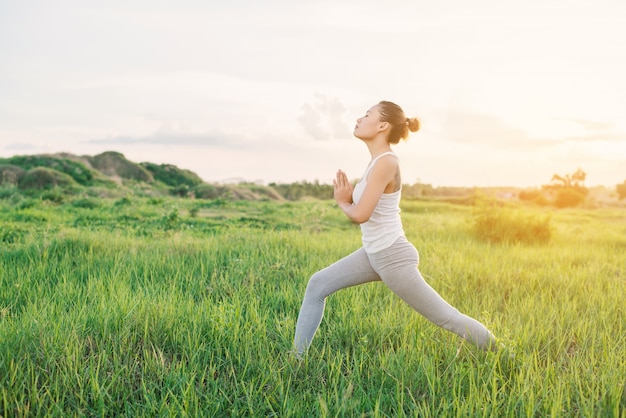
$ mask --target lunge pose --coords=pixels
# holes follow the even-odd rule
[[[388,288],[434,324],[454,333],[485,350],[495,348],[495,339],[491,332],[478,321],[463,314],[449,304],[425,282],[418,269],[419,256],[414,246],[406,239],[400,217],[401,178],[398,157],[391,151],[391,145],[407,139],[410,131],[415,132],[421,127],[417,118],[407,118],[402,109],[392,102],[382,101],[372,107],[358,119],[353,134],[366,144],[371,155],[371,160],[359,182],[353,188],[345,173],[339,169],[334,180],[334,197],[338,205],[349,219],[360,224],[362,236],[362,247],[339,261],[313,274],[308,283],[297,322],[294,342],[296,353],[301,356],[306,352],[321,322],[327,296],[341,289],[369,282],[382,280]]]

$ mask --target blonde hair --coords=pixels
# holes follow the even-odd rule
[[[392,144],[396,144],[403,140],[407,140],[410,132],[417,132],[420,128],[420,121],[416,118],[407,118],[400,106],[392,102],[386,101],[380,101],[379,106],[380,120],[383,122],[388,122],[391,126],[388,136],[388,142]]]

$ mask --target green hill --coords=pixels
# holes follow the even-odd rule
[[[252,184],[222,185],[205,183],[195,172],[169,164],[157,164],[149,162],[137,163],[129,160],[121,153],[114,151],[108,151],[92,156],[82,156],[66,153],[30,155],[20,155],[7,158],[0,158],[0,187],[29,195],[45,192],[56,191],[58,195],[55,200],[62,199],[63,195],[85,194],[95,196],[125,196],[129,194],[136,194],[153,196],[164,195],[173,195],[203,199],[256,200],[283,200],[282,196],[271,187]]]

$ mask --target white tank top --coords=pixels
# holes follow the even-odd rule
[[[400,214],[400,206],[401,190],[391,193],[383,193],[375,208],[369,220],[360,225],[362,233],[362,241],[364,249],[369,253],[374,253],[389,247],[399,238],[404,236],[404,232],[401,221]],[[394,152],[385,152],[371,161],[361,179],[354,188],[353,195],[353,203],[357,205],[362,196],[367,184],[367,177],[377,160],[383,156],[390,154],[395,156]]]

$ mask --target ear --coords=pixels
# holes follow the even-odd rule
[[[389,123],[385,121],[386,122],[381,122],[379,125],[379,131],[381,132],[386,131],[390,127]]]

